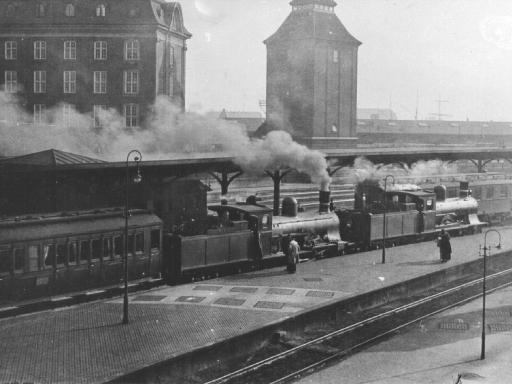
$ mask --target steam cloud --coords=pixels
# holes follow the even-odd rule
[[[33,116],[25,112],[9,94],[0,92],[0,133],[3,139],[0,143],[0,156],[16,156],[51,149],[56,149],[111,161],[124,161],[127,153],[133,149],[139,149],[143,155],[143,160],[180,158],[193,156],[200,157],[208,152],[222,150],[222,155],[234,156],[237,162],[245,171],[256,172],[289,167],[308,174],[314,183],[319,183],[323,190],[328,189],[331,179],[326,169],[328,165],[322,153],[310,149],[293,141],[289,133],[282,131],[273,131],[261,139],[250,139],[240,125],[217,118],[210,118],[191,112],[183,113],[165,97],[157,98],[145,129],[125,129],[124,118],[115,110],[108,110],[103,129],[96,132],[91,128],[92,116],[73,112],[66,117],[72,124],[65,123],[63,116],[64,104],[47,111],[46,116],[48,124],[39,126],[32,125]],[[19,123],[8,123],[11,118]]]
[[[348,167],[349,176],[349,180],[355,184],[366,179],[379,179],[383,180],[387,175],[391,175],[397,178],[402,177],[406,177],[414,182],[418,182],[420,178],[430,175],[453,174],[458,172],[457,166],[449,163],[438,160],[422,161],[413,164],[410,168],[407,166],[402,167],[395,165],[388,165],[384,166],[381,164],[376,165],[364,157],[359,157],[354,162],[353,167]],[[399,188],[411,190],[418,189],[414,184],[400,184],[393,187],[391,177],[388,181],[388,188]]]

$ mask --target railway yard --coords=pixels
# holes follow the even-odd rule
[[[285,372],[276,362],[275,353],[300,353],[293,358],[301,368],[313,369],[315,364],[325,364],[324,359],[339,359],[371,345],[401,326],[467,300],[478,299],[481,292],[482,259],[479,255],[479,245],[484,244],[484,234],[452,238],[453,256],[449,263],[440,263],[437,246],[431,242],[414,244],[388,249],[386,264],[382,264],[380,250],[318,260],[303,261],[294,275],[287,274],[282,267],[173,287],[165,287],[131,294],[129,298],[131,321],[128,325],[121,324],[122,300],[115,298],[0,320],[0,348],[11,352],[0,356],[0,381],[5,382],[232,382],[258,382],[255,376],[232,376],[232,372],[268,357],[268,363],[262,365],[282,375],[272,376],[265,370],[263,382],[280,382],[284,376],[304,375],[293,370]],[[510,227],[499,227],[502,249],[487,257],[488,291],[510,282]],[[249,375],[262,374],[259,366],[249,368]],[[502,331],[489,325],[488,334],[493,335]],[[497,245],[497,239],[487,235],[487,244]]]

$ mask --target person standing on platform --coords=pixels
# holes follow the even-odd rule
[[[282,237],[281,242],[281,250],[285,256],[287,265],[287,271],[290,272],[289,255],[289,247],[291,240],[290,235],[286,235]]]
[[[288,258],[288,267],[287,269],[289,273],[295,273],[296,271],[296,265],[299,264],[299,254],[300,248],[294,237],[292,237],[289,245]]]
[[[450,238],[449,234],[443,229],[442,228],[440,235],[438,239],[438,246],[440,249],[440,254],[441,260],[442,262],[446,262],[450,260],[452,251],[451,247]]]

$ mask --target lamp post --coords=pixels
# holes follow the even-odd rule
[[[384,180],[385,180],[384,197],[384,206],[383,223],[383,227],[382,254],[382,262],[384,265],[385,261],[385,250],[386,230],[386,213],[387,209],[386,198],[387,184],[387,180],[389,177],[393,178],[393,185],[395,182],[394,176],[390,175],[387,175]]]
[[[141,182],[141,177],[138,166],[139,162],[143,159],[141,153],[137,150],[133,150],[128,153],[126,164],[126,190],[125,195],[126,199],[125,210],[125,224],[124,259],[125,260],[124,267],[124,291],[123,314],[123,324],[129,324],[128,313],[128,223],[129,211],[128,207],[129,197],[129,158],[132,153],[138,153],[139,157],[134,157],[137,167],[137,173],[133,179],[135,183]]]
[[[483,255],[484,259],[483,268],[483,302],[482,325],[482,335],[481,356],[481,360],[485,359],[485,318],[486,296],[486,263],[487,251],[489,251],[489,257],[490,255],[491,246],[487,246],[486,241],[487,234],[490,232],[496,232],[499,237],[499,244],[494,248],[501,249],[501,234],[497,230],[491,229],[486,232],[484,236],[484,245],[483,249],[484,253]],[[482,250],[481,245],[480,246],[480,250]]]

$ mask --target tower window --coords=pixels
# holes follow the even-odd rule
[[[13,4],[8,4],[7,7],[6,11],[6,15],[7,17],[11,17],[15,15],[16,11],[16,6]]]
[[[333,61],[334,63],[338,63],[339,59],[339,54],[338,50],[334,50],[333,53]]]
[[[105,17],[106,13],[106,6],[103,4],[98,4],[96,10],[96,16],[99,17]]]
[[[71,17],[75,16],[75,8],[73,4],[67,4],[66,6],[65,13],[67,17]]]
[[[41,18],[45,17],[45,5],[42,3],[37,3],[36,6],[36,17]]]

